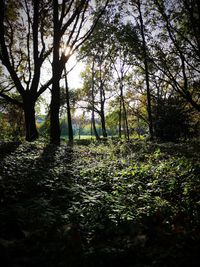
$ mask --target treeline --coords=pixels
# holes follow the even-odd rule
[[[12,1],[0,0],[1,7],[0,22],[1,35],[0,40],[1,78],[0,89],[1,111],[9,117],[13,117],[7,125],[1,124],[2,132],[1,137],[9,131],[9,126],[16,125],[16,136],[25,132],[26,140],[32,141],[38,138],[38,130],[35,115],[35,108],[42,95],[46,90],[50,90],[51,96],[51,101],[44,125],[50,137],[51,143],[60,144],[62,110],[65,106],[67,121],[68,140],[73,141],[75,121],[79,120],[80,130],[85,122],[83,116],[77,116],[75,111],[80,108],[90,121],[91,131],[97,139],[104,138],[111,134],[119,137],[129,139],[131,135],[148,133],[150,140],[157,139],[169,141],[198,136],[200,131],[199,113],[200,109],[200,38],[200,4],[198,0],[164,1],[153,0],[147,1],[140,0],[122,1],[88,1],[40,1]],[[68,87],[68,73],[66,66],[69,59],[77,51],[78,59],[85,62],[85,69],[82,73],[83,86],[73,91]],[[14,111],[20,110],[17,116],[10,113]],[[65,86],[60,86],[63,79]],[[0,120],[5,124],[5,117]],[[25,126],[20,127],[21,123]]]

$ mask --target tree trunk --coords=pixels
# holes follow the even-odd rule
[[[122,121],[122,103],[121,94],[120,96],[120,100],[119,115],[119,134],[118,132],[119,136],[120,140],[122,136],[122,131],[121,127]]]
[[[96,140],[100,140],[100,138],[97,131],[95,121],[94,110],[92,110],[92,122],[95,138],[96,136]]]
[[[105,119],[104,110],[101,114],[101,118],[102,130],[102,134],[104,138],[107,138],[107,134],[105,122]]]
[[[101,98],[101,113],[100,111],[101,122],[102,132],[103,138],[107,138],[107,134],[106,127],[105,119],[104,106],[104,101],[102,100],[102,96]]]
[[[57,85],[53,81],[52,95],[50,107],[50,142],[53,144],[59,145],[60,143],[60,128],[59,118],[60,100],[59,81]]]
[[[124,98],[123,100],[123,106],[124,120],[124,128],[126,139],[129,140],[130,138],[129,132],[128,121],[126,109],[124,101]]]
[[[124,99],[123,90],[123,84],[121,84],[120,87],[121,95],[121,99],[123,110],[123,114],[124,130],[124,134],[126,139],[129,140],[129,132],[128,121],[126,108]]]
[[[104,84],[102,78],[102,67],[100,63],[100,89],[99,87],[100,91],[100,109],[101,107],[100,114],[101,120],[102,132],[103,138],[107,138],[107,133],[106,129],[105,116],[104,108],[106,99],[105,100],[105,95]]]
[[[66,89],[66,98],[67,108],[67,112],[68,128],[68,134],[69,142],[73,142],[73,130],[71,116],[70,104],[69,97],[69,90],[68,86],[67,75],[66,68],[64,68],[65,79]]]
[[[27,102],[28,103],[24,102],[24,109],[23,107],[24,113],[25,122],[26,136],[26,140],[30,142],[36,140],[38,137],[38,132],[36,127],[35,116],[35,107],[34,109],[35,103]]]
[[[91,87],[92,99],[92,115],[91,119],[94,131],[94,134],[96,138],[96,140],[100,140],[100,138],[97,132],[95,122],[95,102],[94,87],[94,60],[93,58],[92,67],[92,83]]]
[[[151,99],[149,81],[149,72],[148,63],[148,59],[145,36],[144,29],[142,13],[141,9],[141,5],[140,0],[137,1],[139,14],[140,24],[140,29],[142,38],[143,50],[144,59],[145,75],[146,84],[147,96],[147,110],[148,114],[149,130],[150,140],[153,140],[154,136],[153,135],[153,124],[151,106]]]
[[[52,89],[51,93],[52,93],[51,97],[50,112],[50,142],[54,144],[59,145],[60,143],[60,125],[59,120],[60,100],[60,85],[59,85],[61,74],[61,67],[59,63],[59,57],[60,41],[60,37],[59,35],[60,31],[59,27],[58,10],[58,2],[57,0],[53,0],[53,21],[54,27],[53,48],[54,46],[53,53],[53,57],[52,70],[53,76]]]
[[[93,138],[93,130],[92,119],[91,121],[91,130],[90,128],[91,136],[91,141]]]
[[[129,140],[129,133],[128,122],[126,109],[124,100],[123,89],[123,84],[121,80],[120,87],[120,104],[119,121],[119,138],[121,138],[122,134],[121,126],[123,122],[123,125],[124,137]]]

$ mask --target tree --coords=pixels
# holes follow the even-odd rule
[[[188,110],[188,108],[182,98],[173,95],[173,96],[163,99],[165,98],[160,98],[158,103],[155,105],[153,110],[156,122],[154,127],[155,131],[155,137],[163,141],[176,141],[181,138],[187,139],[186,138],[191,134],[191,124],[192,119],[190,115],[191,111]]]
[[[47,34],[49,34],[47,17],[50,15],[49,10],[49,1],[39,1],[41,0],[32,1],[26,0],[22,1],[12,1],[0,0],[1,9],[0,10],[0,58],[2,65],[6,68],[2,80],[2,88],[0,91],[0,97],[4,98],[6,101],[23,109],[26,129],[26,140],[31,141],[37,139],[38,135],[35,122],[35,104],[38,98],[46,89],[51,83],[51,79],[46,81],[42,86],[41,81],[41,71],[48,56],[52,50],[47,48],[45,40]],[[11,93],[16,90],[19,96],[18,100],[13,98]]]
[[[192,107],[198,111],[200,111],[199,86],[200,60],[200,43],[199,39],[200,27],[200,17],[199,13],[200,7],[199,1],[182,0],[175,3],[171,1],[160,1],[154,0],[153,3],[155,7],[154,12],[155,12],[156,26],[152,25],[157,30],[156,41],[153,46],[154,50],[154,54],[153,61],[158,71],[164,74],[165,81],[167,80],[173,90],[174,90],[189,103]],[[157,20],[160,23],[156,23]]]
[[[0,12],[0,58],[2,65],[7,69],[4,73],[4,83],[0,92],[0,96],[9,102],[23,108],[24,112],[26,128],[26,139],[33,142],[38,136],[35,121],[35,104],[39,96],[52,84],[52,95],[50,119],[51,124],[50,129],[51,141],[55,143],[59,143],[60,134],[59,123],[59,83],[65,64],[73,52],[89,37],[95,26],[99,17],[106,7],[109,1],[104,1],[103,5],[99,0],[96,6],[96,12],[91,13],[92,7],[91,1],[77,1],[73,0],[69,1],[63,0],[62,2],[54,0],[53,1],[47,0],[44,1],[38,0],[33,1],[27,0],[14,1],[0,0],[1,9]],[[43,82],[45,76],[40,75],[49,64],[49,56],[52,56],[52,76]],[[66,55],[64,52],[60,52],[61,41],[71,49],[71,53]],[[12,98],[10,94],[15,89],[20,96],[19,102]],[[88,23],[85,27],[86,18],[93,19],[93,23]]]
[[[100,140],[100,138],[96,128],[96,123],[95,114],[98,113],[97,105],[98,101],[96,100],[97,92],[98,89],[95,86],[95,74],[96,76],[95,67],[95,58],[93,57],[89,57],[91,58],[88,58],[86,66],[85,71],[83,71],[81,75],[84,80],[84,82],[83,86],[80,91],[81,91],[79,94],[79,99],[82,101],[86,102],[86,106],[82,108],[88,111],[91,111],[91,128],[92,126],[91,132],[94,131],[94,134],[97,140]]]
[[[147,100],[147,109],[148,113],[149,129],[150,139],[153,140],[153,124],[151,108],[151,97],[149,79],[149,71],[148,56],[148,52],[146,42],[144,27],[142,11],[141,6],[141,1],[139,0],[137,0],[136,3],[139,14],[140,28],[141,35],[142,39],[142,48],[144,60],[145,78],[146,82]]]
[[[76,1],[74,0],[70,1],[70,5],[66,0],[61,1],[61,3],[57,0],[53,0],[53,51],[52,72],[53,76],[52,89],[52,95],[50,107],[51,107],[50,120],[51,124],[50,131],[50,138],[52,143],[57,144],[61,143],[60,142],[59,111],[60,107],[60,86],[59,84],[64,67],[70,56],[75,51],[88,39],[95,27],[101,15],[105,9],[109,1],[105,1],[102,5],[98,2],[96,7],[98,12],[92,14],[88,14],[91,10],[92,6],[89,5],[91,1],[87,0]],[[83,27],[86,23],[87,17],[86,15],[90,15],[90,21],[93,17],[93,23],[88,22],[89,28],[83,31]],[[66,53],[60,50],[61,42],[64,43],[65,47],[70,49],[70,53]]]
[[[92,68],[92,76],[93,80],[92,84],[93,88],[93,94],[96,94],[93,96],[94,104],[94,112],[97,113],[101,120],[101,125],[103,138],[107,138],[106,122],[105,117],[105,110],[106,100],[110,97],[105,95],[109,92],[109,86],[111,74],[111,63],[109,58],[110,48],[110,43],[108,40],[109,36],[111,33],[107,19],[107,11],[98,22],[93,32],[90,37],[85,43],[82,47],[80,51],[80,55],[87,61],[92,63],[91,70]]]
[[[84,127],[85,123],[86,125],[85,113],[81,114],[83,115],[77,116],[75,118],[76,128],[78,133],[79,141],[81,137],[81,132]]]
[[[149,57],[150,59],[148,46],[146,38],[146,26],[144,22],[144,9],[143,2],[140,0],[133,0],[129,3],[133,9],[134,15],[132,15],[132,19],[134,18],[136,24],[136,28],[140,29],[139,30],[140,38],[141,39],[140,48],[138,51],[139,52],[137,58],[140,59],[140,67],[145,70],[144,71],[146,88],[147,110],[148,117],[149,133],[150,139],[153,140],[153,124],[151,106],[151,91],[150,87],[149,68]]]
[[[128,106],[125,100],[125,96],[127,92],[127,82],[129,74],[135,63],[135,58],[138,53],[138,48],[140,44],[137,34],[134,28],[130,23],[124,24],[121,22],[117,28],[114,24],[111,29],[115,30],[112,41],[114,44],[112,47],[112,52],[110,55],[110,59],[112,63],[114,73],[113,75],[117,77],[115,83],[117,86],[118,84],[119,92],[117,97],[119,100],[119,127],[118,125],[119,133],[119,138],[123,137],[122,136],[122,125],[123,129],[125,138],[129,139],[128,111],[127,110]]]
[[[72,122],[71,115],[70,100],[69,88],[68,84],[67,73],[66,66],[64,69],[65,82],[66,96],[67,112],[68,129],[68,134],[69,142],[73,142],[73,131]]]

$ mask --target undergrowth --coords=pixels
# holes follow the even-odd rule
[[[32,143],[1,143],[0,166],[0,194],[1,198],[0,221],[0,245],[2,266],[26,267],[45,266],[53,267],[76,266],[135,266],[139,267],[156,266],[198,266],[199,261],[200,233],[199,227],[200,221],[200,165],[199,158],[200,146],[199,142],[174,144],[172,143],[158,144],[142,141],[119,142],[114,141],[99,143],[93,142],[71,146],[63,145],[59,147],[38,142]]]

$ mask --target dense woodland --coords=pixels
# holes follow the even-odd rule
[[[47,266],[51,267],[106,266],[148,267],[199,266],[200,230],[200,138],[200,2],[196,0],[65,0],[0,0],[0,263],[4,267],[26,267]],[[82,83],[76,88],[70,87],[70,75],[80,62],[85,68],[76,76],[81,76]]]

